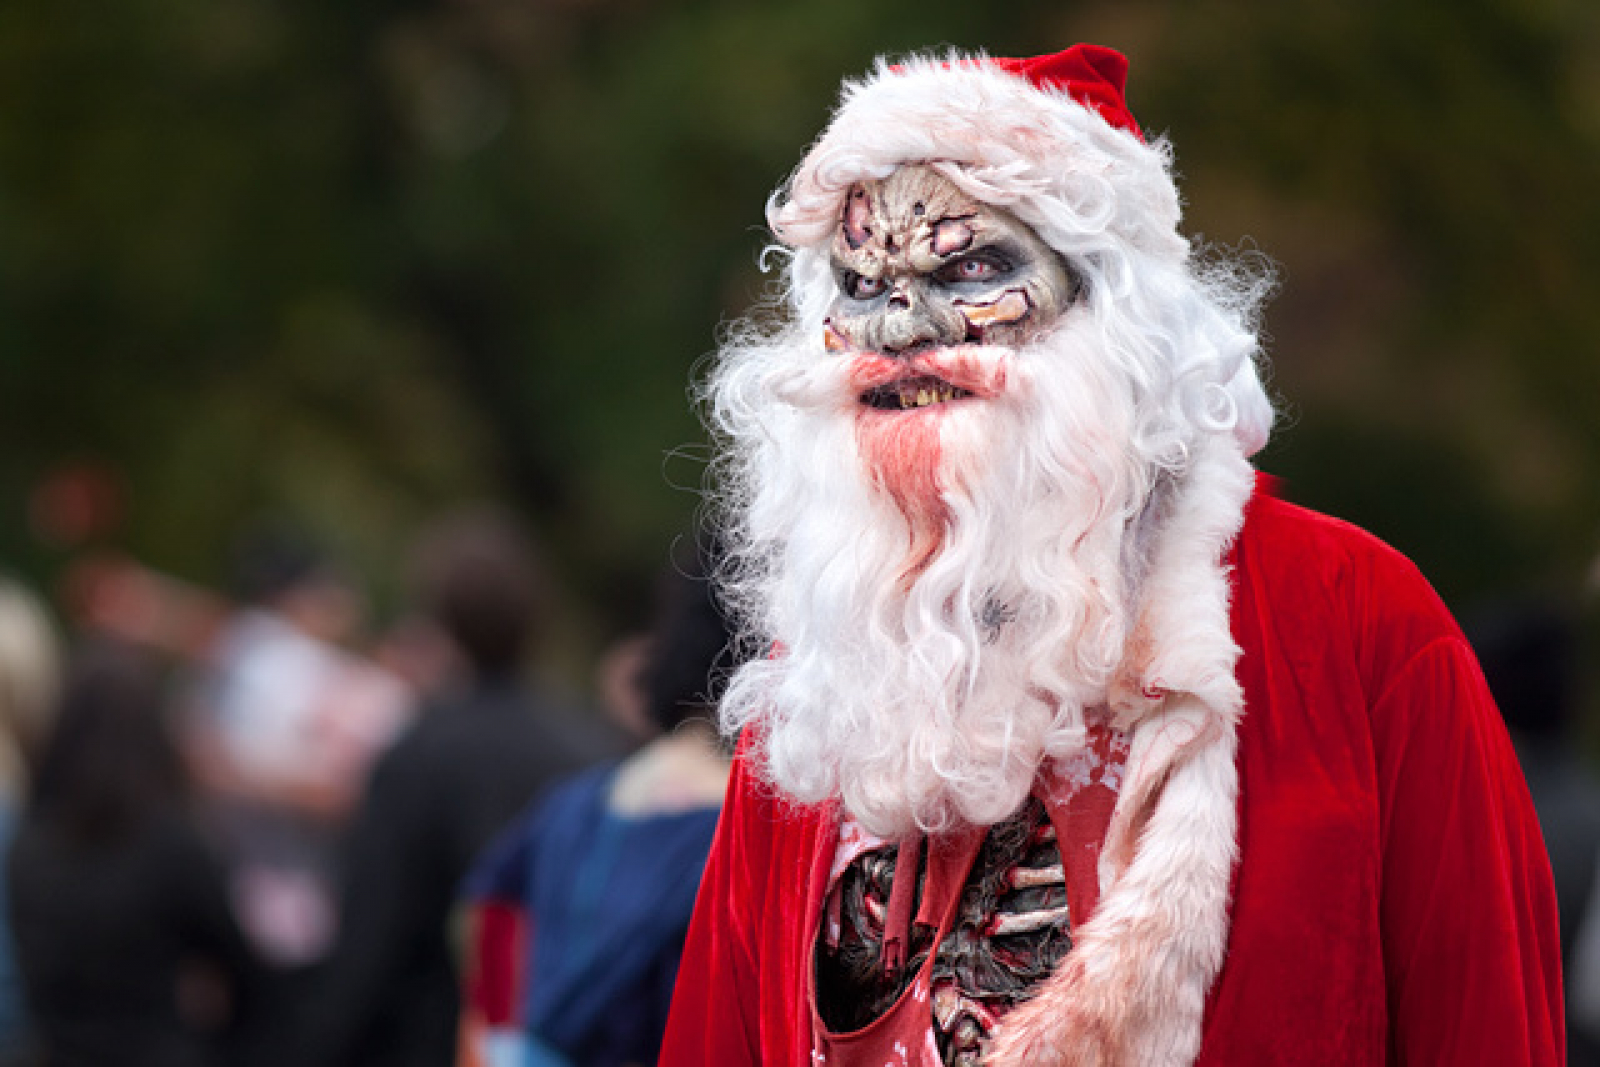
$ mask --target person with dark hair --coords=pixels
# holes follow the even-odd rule
[[[346,842],[338,937],[297,1032],[304,1045],[285,1061],[330,1067],[439,1067],[454,1059],[459,1008],[459,983],[448,938],[457,885],[474,855],[544,787],[588,762],[592,755],[567,727],[577,717],[525,684],[520,675],[544,607],[533,551],[506,517],[477,512],[447,520],[425,538],[418,553],[417,593],[423,612],[449,639],[456,667],[410,728],[377,762]]]
[[[417,552],[415,580],[424,612],[450,636],[470,671],[481,677],[503,677],[520,671],[529,646],[538,639],[545,580],[537,559],[508,519],[490,512],[471,512],[446,520],[425,536]]]
[[[608,1067],[656,1061],[685,932],[728,780],[731,753],[719,743],[714,726],[714,694],[731,667],[731,635],[702,568],[669,572],[642,677],[637,681],[661,735],[622,763],[602,766],[556,788],[486,852],[464,884],[472,908],[473,958],[469,973],[473,1058],[498,1063],[505,1056],[518,1065]]]
[[[77,1067],[185,1067],[230,1062],[261,986],[261,969],[230,908],[223,870],[190,818],[186,772],[168,728],[161,681],[150,666],[125,650],[95,650],[81,658],[67,683],[56,727],[43,755],[9,865],[10,914],[26,990],[47,1064]]]

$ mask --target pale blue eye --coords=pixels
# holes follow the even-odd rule
[[[960,279],[968,281],[987,279],[997,273],[994,265],[984,260],[969,258],[961,261],[958,265],[957,272]]]
[[[887,291],[888,285],[885,279],[868,277],[847,271],[841,280],[841,287],[847,296],[859,300],[871,299]]]

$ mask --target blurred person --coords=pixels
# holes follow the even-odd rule
[[[61,669],[59,638],[49,611],[37,595],[18,583],[0,576],[0,802],[16,806],[25,798],[29,769],[48,730],[55,707]]]
[[[1583,704],[1580,662],[1581,629],[1575,611],[1551,597],[1525,595],[1506,598],[1482,608],[1464,621],[1465,631],[1478,656],[1491,692],[1507,725],[1530,791],[1552,866],[1561,930],[1561,957],[1568,980],[1568,1054],[1570,1067],[1600,1067],[1600,1019],[1592,1018],[1575,999],[1589,981],[1579,945],[1587,923],[1600,923],[1596,877],[1600,869],[1600,778],[1579,744],[1578,717]]]
[[[311,541],[294,531],[270,530],[247,537],[236,562],[235,589],[240,606],[212,644],[206,703],[223,772],[214,785],[248,792],[279,806],[336,819],[348,812],[360,790],[368,764],[408,720],[412,693],[399,679],[349,648],[365,613],[361,596],[341,570]]]
[[[191,817],[189,779],[169,728],[161,678],[148,661],[123,647],[103,646],[82,653],[71,670],[52,735],[43,753],[7,871],[11,924],[46,1067],[193,1067],[240,1062],[262,979],[261,965],[232,914],[224,871]]]
[[[1567,973],[1569,985],[1569,1043],[1570,1067],[1593,1067],[1600,1062],[1600,871],[1597,871],[1589,900],[1578,919],[1573,936],[1570,968]]]
[[[458,885],[473,856],[546,785],[588,763],[592,752],[568,728],[577,717],[524,680],[524,671],[545,619],[543,580],[531,548],[508,519],[492,512],[473,512],[445,520],[421,541],[416,572],[421,612],[452,640],[454,666],[410,729],[377,761],[344,849],[339,935],[324,972],[313,987],[299,1032],[302,1044],[285,1060],[310,1067],[422,1067],[453,1062],[461,1000],[449,928]]]
[[[200,661],[206,657],[228,612],[227,600],[214,592],[159,571],[119,553],[99,551],[80,556],[67,566],[61,582],[62,602],[72,623],[81,632],[110,638],[184,662]]]
[[[646,743],[658,735],[661,728],[654,720],[646,687],[641,684],[655,646],[655,637],[649,631],[627,634],[616,640],[604,651],[596,668],[597,685],[603,712],[635,746]]]
[[[730,330],[708,384],[734,558],[725,584],[760,655],[739,666],[720,705],[724,732],[741,736],[731,786],[686,945],[661,1060],[664,1064],[1012,1065],[1433,1064],[1556,1065],[1562,1058],[1559,940],[1549,863],[1506,730],[1461,631],[1411,562],[1359,529],[1286,503],[1251,465],[1275,418],[1258,367],[1257,317],[1268,286],[1247,261],[1198,254],[1184,234],[1169,144],[1143,135],[1123,95],[1128,61],[1110,49],[1084,45],[1029,59],[915,56],[848,83],[828,125],[769,207],[781,243],[786,315]]]
[[[374,759],[408,721],[415,701],[403,681],[348,647],[364,613],[361,598],[350,582],[319,547],[298,531],[276,528],[254,530],[242,540],[234,566],[236,606],[222,623],[202,662],[184,743],[199,781],[213,802],[214,820],[233,861],[237,905],[247,930],[270,959],[286,968],[311,965],[327,951],[335,929],[335,847]]]
[[[0,873],[8,867],[11,844],[29,787],[31,771],[57,703],[60,668],[60,651],[54,624],[41,601],[21,585],[0,576]],[[0,874],[0,1067],[12,1067],[28,1060],[32,1037],[10,924],[5,877]]]
[[[645,706],[659,735],[627,759],[591,770],[555,788],[479,859],[464,885],[471,913],[473,957],[468,978],[472,1022],[464,1063],[599,1067],[652,1064],[656,1060],[690,913],[728,780],[731,758],[714,729],[715,693],[731,668],[731,636],[702,568],[672,570],[665,581],[657,619],[632,684],[635,694],[619,693],[617,698]]]

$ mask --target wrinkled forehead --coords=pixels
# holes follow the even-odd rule
[[[933,246],[946,253],[971,243],[971,221],[983,211],[983,205],[933,169],[918,164],[899,167],[885,179],[862,181],[848,187],[841,205],[839,224],[835,237],[835,254],[863,252],[897,254],[912,246]]]
[[[861,180],[848,186],[842,199],[830,249],[834,261],[859,267],[888,260],[909,261],[911,266],[942,261],[994,240],[1009,239],[1032,245],[1042,244],[1033,231],[1005,209],[978,199],[931,165],[912,163],[895,168],[886,178]]]

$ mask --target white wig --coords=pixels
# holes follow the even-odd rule
[[[887,829],[902,829],[907,816],[933,830],[957,818],[993,822],[1024,796],[1040,757],[1064,755],[1083,740],[1083,702],[1104,698],[1135,617],[1162,493],[1179,496],[1205,455],[1249,456],[1265,444],[1273,414],[1256,368],[1256,313],[1269,285],[1263,273],[1220,262],[1199,264],[1177,229],[1181,212],[1166,142],[1147,144],[1064,91],[1042,89],[978,56],[879,65],[865,80],[847,84],[833,121],[768,208],[770,226],[789,251],[785,278],[790,314],[775,327],[738,326],[724,345],[710,383],[710,424],[726,445],[719,474],[730,517],[728,592],[759,646],[783,645],[788,653],[745,664],[724,699],[724,727],[765,727],[767,773],[787,791],[808,802],[838,792],[856,815]],[[884,506],[859,487],[840,487],[826,475],[854,445],[848,420],[813,418],[840,380],[829,375],[842,361],[821,348],[822,325],[836,290],[828,252],[849,189],[908,164],[927,164],[974,198],[1009,210],[1059,253],[1082,285],[1082,295],[1051,336],[1026,350],[1031,397],[1013,412],[1036,422],[1037,442],[1014,447],[1033,469],[1001,476],[1050,528],[1026,532],[1037,560],[1052,560],[1072,545],[1096,538],[1120,574],[1086,565],[1071,574],[1039,571],[1026,559],[1004,577],[964,578],[951,557],[924,576],[933,589],[912,590],[895,618],[853,586],[894,549],[894,538],[867,521]],[[918,715],[857,657],[847,668],[828,630],[853,618],[867,647],[906,643],[907,673],[948,674],[944,692],[925,713],[947,727],[943,747],[900,726],[864,727],[876,699],[879,714],[903,721]],[[1017,581],[1057,584],[1021,613],[1035,622],[1000,683],[976,668],[954,670],[952,662],[996,657],[992,639],[971,623],[993,583],[1020,600]],[[956,529],[947,545],[969,564],[1008,551],[998,528],[980,536]],[[995,707],[1035,702],[1031,723],[1008,717],[981,725],[961,707],[986,689]],[[1090,455],[1079,428],[1115,409],[1116,455]],[[1089,514],[1051,512],[1068,498],[1048,483],[1069,470],[1087,471],[1073,508],[1089,502]],[[1053,641],[1076,666],[1036,662]],[[987,506],[952,500],[955,515],[988,518]],[[915,794],[900,812],[882,794],[904,788]],[[829,540],[829,523],[856,528],[854,536]],[[960,650],[940,661],[938,638]],[[826,754],[846,751],[843,771]],[[929,778],[948,784],[942,801]]]

